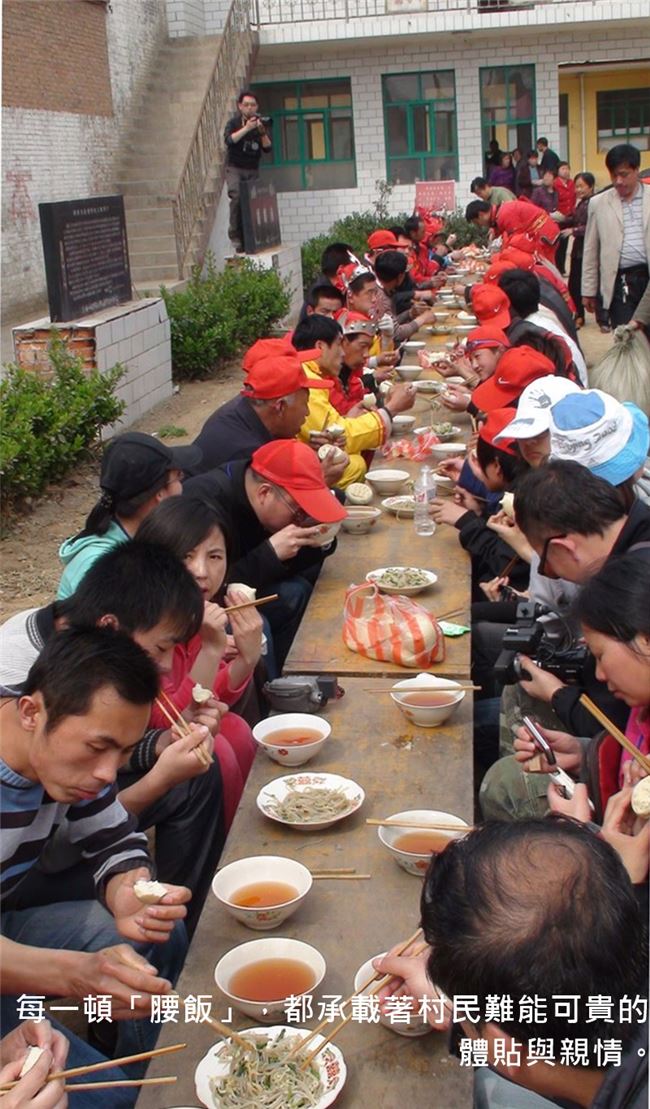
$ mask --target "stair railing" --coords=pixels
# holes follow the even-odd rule
[[[250,22],[250,0],[233,0],[223,28],[212,72],[173,201],[173,214],[179,278],[184,278],[190,250],[197,225],[203,218],[202,239],[199,252],[204,252],[210,233],[210,218],[215,213],[225,173],[225,146],[223,140],[223,129],[233,109],[233,95],[248,72],[257,46],[258,37]],[[210,176],[215,180],[214,188],[206,189]]]

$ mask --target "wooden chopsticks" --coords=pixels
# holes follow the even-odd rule
[[[191,730],[177,707],[166,694],[164,690],[160,690],[160,696],[156,698],[156,705],[172,727],[177,727],[183,736],[187,736],[191,735]],[[201,764],[206,767],[210,766],[213,760],[211,755],[205,749],[201,744],[193,748],[193,752]],[[163,702],[163,698],[169,708],[167,708]]]
[[[646,773],[650,775],[650,759],[640,751],[633,744],[624,734],[591,699],[584,693],[580,698],[580,702],[583,706],[607,731],[639,764]]]
[[[422,684],[415,685],[410,687],[379,687],[375,686],[363,687],[363,692],[390,693],[399,694],[404,696],[415,693],[424,692],[456,692],[478,690],[482,690],[481,686],[468,683],[458,683],[455,685],[433,685],[429,686]]]
[[[177,1080],[177,1076],[162,1076],[164,1077],[146,1078],[131,1080],[120,1080],[91,1083],[66,1084],[64,1090],[69,1093],[80,1092],[88,1090],[97,1090],[138,1087],[174,1084]]]
[[[279,594],[274,594],[262,598],[249,601],[227,607],[222,611],[225,613],[229,613],[252,607],[259,607],[278,599]]]
[[[424,831],[452,831],[464,834],[473,830],[473,826],[462,825],[439,822],[425,823],[416,821],[412,821],[388,818],[389,819],[381,819],[367,818],[365,822],[368,825],[380,827],[412,828]]]
[[[115,1059],[110,1059],[51,1073],[45,1081],[48,1082],[86,1075],[92,1073],[123,1066],[133,1063],[169,1054],[186,1048],[187,1043],[180,1043]],[[5,1092],[11,1089],[16,1085],[18,1080],[0,1085],[0,1091]],[[70,1089],[95,1088],[94,1083],[87,1086],[72,1085]],[[176,1078],[166,1078],[166,1082],[176,1081]],[[130,1084],[141,1084],[135,1081]],[[116,1083],[112,1082],[107,1085],[113,1085]],[[122,1085],[122,1079],[118,1084]]]
[[[509,561],[501,572],[498,576],[500,578],[505,578],[509,576],[515,566],[520,560],[520,556],[516,553]]]

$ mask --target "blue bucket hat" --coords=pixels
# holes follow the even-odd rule
[[[648,418],[643,411],[630,401],[622,403],[603,391],[592,389],[568,395],[551,407],[551,457],[574,460],[613,485],[619,485],[635,474],[645,464],[650,444],[650,431]]]

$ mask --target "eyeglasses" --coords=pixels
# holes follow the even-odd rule
[[[551,543],[556,540],[566,538],[566,533],[548,536],[544,542],[540,558],[538,573],[549,577],[554,575],[548,573],[546,565],[549,553],[549,548]]]
[[[291,500],[287,497],[282,489],[275,484],[273,487],[275,493],[291,511],[292,515],[292,523],[298,527],[306,527],[314,525],[316,523],[313,519]]]

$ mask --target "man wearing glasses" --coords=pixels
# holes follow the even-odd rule
[[[228,571],[229,580],[243,582],[257,590],[259,596],[278,593],[279,599],[265,606],[264,612],[272,632],[276,668],[280,669],[298,627],[323,561],[336,548],[330,529],[346,516],[345,510],[326,486],[317,456],[309,446],[292,439],[277,439],[258,448],[249,460],[232,461],[185,482],[184,492],[205,500],[230,516],[238,547]]]

